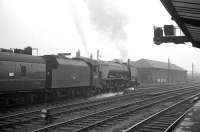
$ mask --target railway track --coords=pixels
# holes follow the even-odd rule
[[[86,110],[95,109],[101,108],[101,106],[106,108],[105,105],[109,105],[120,101],[122,103],[130,100],[131,98],[132,102],[136,101],[140,99],[147,99],[153,96],[164,94],[177,91],[184,89],[185,88],[182,88],[174,90],[169,90],[163,91],[163,89],[156,89],[159,92],[152,94],[146,94],[153,92],[155,89],[156,88],[152,89],[151,88],[145,91],[148,93],[141,92],[139,89],[138,92],[129,95],[123,96],[118,96],[114,97],[107,99],[109,98],[99,100],[85,101],[78,103],[71,104],[65,105],[61,105],[47,108],[51,111],[53,117],[56,119],[61,118],[59,117],[63,115],[62,114],[78,112],[82,110],[82,111]],[[41,117],[37,115],[39,115],[41,109],[37,110],[19,113],[17,114],[0,117],[0,130],[8,131],[12,131],[13,129],[22,127],[26,127],[26,125],[30,125],[31,123],[42,124],[41,121]],[[173,86],[172,89],[174,88]]]
[[[131,103],[108,109],[98,112],[91,113],[87,115],[82,116],[77,118],[66,121],[61,122],[50,125],[33,131],[31,132],[42,132],[57,131],[55,132],[63,131],[68,132],[66,131],[73,132],[77,132],[93,130],[101,126],[107,125],[109,124],[106,123],[115,121],[126,120],[123,118],[130,114],[132,114],[140,110],[147,109],[150,107],[159,103],[162,103],[168,100],[172,100],[180,98],[181,99],[182,99],[181,96],[186,95],[194,94],[195,93],[197,89],[189,89],[184,91],[183,90],[182,94],[178,93],[170,93],[162,95],[157,96],[150,99],[146,99],[141,101],[136,101],[138,102]]]
[[[176,84],[165,84],[157,85],[159,84],[149,85],[151,84],[146,85],[142,85],[137,88],[134,92],[141,93],[145,93],[157,91],[161,91],[165,88],[169,89],[167,90],[179,88],[187,86],[194,86],[200,84],[198,83],[178,83]],[[26,113],[39,110],[42,109],[44,104],[37,104],[33,105],[16,108],[12,108],[4,109],[0,110],[0,117],[14,115],[16,115],[20,113]],[[81,99],[71,100],[61,100],[55,101],[48,103],[45,104],[47,108],[58,107],[59,105],[62,106],[64,104],[68,104],[72,102],[79,102],[85,99]]]
[[[123,132],[171,132],[176,124],[187,112],[194,104],[196,102],[200,95],[200,93],[194,95],[171,106],[155,114],[140,122],[132,126],[127,129],[122,131]]]
[[[183,82],[179,83],[174,83],[160,84],[148,84],[140,85],[138,86],[139,90],[141,87],[143,89],[153,87],[169,87],[173,86],[171,87],[176,86],[184,86],[182,87],[188,86],[197,85],[200,83],[198,82]]]
[[[29,113],[40,112],[37,110],[41,110],[42,109],[44,104],[40,105],[36,105],[33,107],[28,107],[28,108],[26,107],[22,109],[13,110],[13,109],[10,111],[5,112],[4,110],[4,112],[0,112],[0,118],[8,116],[12,117],[13,115],[13,117],[17,115],[18,115],[25,113]],[[145,87],[147,87],[146,84],[144,88],[135,89],[134,94],[140,94],[151,93],[157,91],[157,92],[162,91],[163,91],[163,85],[159,85],[159,88],[158,85],[154,87],[148,87],[148,89]],[[51,109],[55,107],[60,107],[64,106],[70,102],[65,101],[61,102],[63,101],[56,102],[58,101],[55,102],[46,104],[46,107],[49,109]],[[168,90],[173,89],[180,88],[184,86],[184,85],[180,84],[182,85],[178,85],[174,86],[175,85],[170,85],[170,87],[167,87]],[[78,104],[82,104],[81,103],[87,102],[89,101],[78,101],[77,105]],[[110,97],[113,98],[119,98],[117,97]],[[75,104],[74,102],[73,105]]]
[[[139,86],[134,92],[135,94],[150,93],[156,91],[163,91],[163,90],[166,86],[168,90],[173,89],[189,86],[194,86],[198,84],[199,83],[194,83],[190,84],[186,83],[177,83],[179,84],[174,85],[176,84],[167,84],[157,85],[159,84],[155,85],[147,85]],[[28,113],[37,112],[37,111],[42,109],[44,104],[37,104],[30,107],[28,106],[23,107],[25,108],[12,109],[8,109],[5,111],[0,111],[0,119],[1,117],[17,115],[21,113]],[[61,106],[62,107],[64,103],[64,105],[69,104],[69,101],[65,101],[65,100],[63,101],[57,101],[45,104],[47,105],[45,106],[49,109],[51,109],[53,107],[57,107]],[[84,99],[81,99],[82,100],[77,100],[73,101],[71,99],[71,102],[83,102],[85,101],[80,101],[83,100]],[[114,98],[116,97],[112,97],[110,98]]]
[[[142,98],[143,99],[147,99],[151,97],[152,96],[160,95],[172,92],[184,90],[182,88],[181,89],[171,90],[169,90],[161,92],[154,93],[153,95],[147,95],[144,93],[136,93],[124,96],[120,96],[108,99],[97,100],[91,101],[87,101],[80,103],[68,105],[61,105],[63,106],[49,108],[52,114],[52,116],[59,118],[59,115],[61,115],[65,113],[70,113],[83,110],[86,109],[86,110],[91,109],[96,109],[101,107],[101,106],[105,107],[105,105],[109,105],[120,101],[120,102],[127,101],[125,102],[132,100],[132,102],[136,101]],[[11,130],[16,127],[19,128],[20,126],[22,127],[27,126],[23,124],[29,124],[33,121],[39,120],[42,118],[39,116],[38,117],[40,111],[30,111],[32,112],[21,113],[13,115],[8,116],[0,117],[0,130],[8,131]],[[37,122],[43,124],[39,121]]]

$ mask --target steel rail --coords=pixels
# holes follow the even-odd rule
[[[106,98],[97,100],[84,101],[76,103],[68,104],[64,104],[64,105],[62,104],[58,106],[50,107],[45,108],[48,110],[50,110],[57,109],[65,107],[74,107],[76,105],[78,106],[83,105],[88,103],[89,104],[94,103],[99,101],[103,101],[108,99],[112,99],[119,98],[121,96],[122,96],[124,95],[119,95],[119,96],[111,97]],[[33,114],[39,112],[40,112],[41,109],[37,110],[35,110],[23,112],[15,114],[4,116],[0,116],[0,120],[3,120],[7,118],[14,118],[19,116],[23,116],[27,114]],[[137,92],[129,94],[131,95],[140,94],[144,95],[143,94],[145,95],[146,94],[140,91],[142,90],[146,90],[143,92],[148,92],[149,88],[148,89],[146,88],[139,88],[141,89],[136,89]],[[199,86],[200,85],[196,85],[192,86],[181,88],[180,89],[188,88],[193,87]],[[151,89],[150,87],[150,90],[154,90],[155,88],[156,87],[152,87]],[[173,88],[177,87],[181,87],[179,85],[178,86],[174,86]],[[161,89],[160,90],[164,89],[163,88]],[[155,89],[158,90],[159,90],[159,89]]]
[[[108,100],[109,98],[111,102],[113,100],[115,101],[116,98],[116,101],[120,99],[119,98],[122,96],[122,99],[124,96],[124,98],[128,98],[127,95],[125,96],[124,95],[119,95],[119,96],[104,98],[105,99],[94,100],[84,101],[76,103],[68,104],[66,106],[66,104],[53,107],[49,107],[45,109],[50,110],[52,110],[67,107],[65,108],[69,108],[77,106],[82,106],[82,105],[95,103]],[[8,118],[15,118],[20,116],[24,116],[28,114],[32,114],[40,112],[41,109],[37,110],[36,110],[24,112],[11,115],[3,116],[0,117],[0,121],[3,120],[7,119]],[[140,89],[138,92],[132,93],[128,95],[129,96],[133,96],[137,97],[139,96],[143,96],[147,95],[147,93],[142,92],[140,92]],[[174,90],[169,90],[163,91],[163,93],[168,92],[170,92],[183,89],[188,88],[195,87],[197,86],[189,86],[191,87],[186,87]],[[154,92],[154,96],[156,94],[162,94],[159,92],[155,93]],[[153,88],[149,90],[154,90],[154,88]],[[141,95],[136,95],[136,94],[140,94]],[[150,91],[146,91],[144,92],[148,92]],[[158,90],[157,88],[156,90]],[[162,90],[161,88],[160,90]],[[150,94],[149,92],[148,95],[149,94]]]
[[[155,97],[150,100],[146,100],[140,101],[133,103],[128,104],[101,111],[102,112],[96,112],[83,116],[67,121],[62,122],[53,124],[36,130],[31,131],[34,132],[40,132],[49,131],[57,128],[59,129],[71,131],[83,131],[88,129],[88,128],[101,123],[105,121],[115,117],[115,116],[119,116],[126,113],[135,112],[143,109],[153,105],[159,103],[163,102],[167,100],[176,98],[183,95],[184,94],[179,95],[181,94],[170,96],[167,93],[167,98],[164,98],[163,100],[163,96],[159,96]],[[195,91],[189,91],[192,92],[197,92]],[[187,94],[187,92],[183,93],[186,94]],[[104,119],[99,119],[102,118]],[[143,103],[145,104],[142,104]],[[83,126],[80,126],[81,125]],[[85,125],[87,126],[84,126]]]
[[[144,97],[145,93],[136,92],[136,93],[131,94],[124,96],[119,96],[111,98],[107,99],[109,98],[99,100],[87,101],[86,101],[79,103],[71,104],[67,105],[63,105],[56,107],[49,108],[49,110],[53,110],[57,111],[57,109],[59,109],[67,107],[69,109],[59,112],[53,113],[53,117],[54,116],[64,113],[68,113],[73,112],[84,109],[97,106],[100,105],[105,105],[111,103],[115,101],[115,102],[120,100],[120,101],[128,99],[133,97],[135,98],[139,97],[143,95]],[[38,116],[39,114],[37,113],[41,111],[32,111],[32,113],[27,112],[18,114],[16,115],[6,116],[6,118],[5,119],[1,118],[0,119],[0,127],[3,128],[15,126],[19,125],[19,126],[23,125],[24,122],[25,124],[34,120],[40,119],[42,118]],[[175,90],[168,90],[163,92],[159,92],[152,94],[149,95],[154,96],[161,94],[165,94],[168,92],[173,92],[184,89],[187,89],[188,87],[184,88],[180,88]],[[23,116],[22,119],[14,119],[20,116]],[[140,95],[134,95],[136,94],[142,94]],[[34,116],[34,114],[37,114],[37,116]],[[87,104],[89,106],[84,106]],[[190,87],[194,87],[196,86],[192,86]],[[7,117],[8,121],[6,120]]]
[[[198,93],[183,100],[176,103],[177,104],[172,105],[165,109],[139,122],[125,130],[121,131],[124,132],[136,132],[155,131],[167,132],[171,130],[171,127],[175,125],[175,123],[181,119],[185,114],[187,111],[197,100],[192,100],[197,97],[199,98],[200,94],[200,93]],[[175,112],[172,110],[174,110],[177,110]],[[180,105],[184,105],[182,107]],[[187,108],[181,108],[184,107],[186,107]],[[175,109],[178,108],[180,109],[176,109],[178,110]],[[163,117],[165,118],[162,118]]]
[[[68,106],[67,108],[69,109],[59,112],[53,113],[53,117],[54,116],[64,113],[68,113],[73,112],[84,109],[97,106],[100,105],[104,105],[115,102],[121,100],[119,101],[131,99],[144,96],[147,94],[143,93],[140,93],[140,95],[137,95],[136,93],[132,94],[131,94],[124,96],[119,97],[119,96],[115,98],[105,99],[93,101],[84,102],[82,103],[78,103],[73,106],[73,104],[69,105],[66,106]],[[8,122],[6,119],[2,120],[1,118],[0,123],[1,124],[0,127],[2,128],[11,127],[17,125],[21,126],[24,122],[25,123],[38,119],[41,119],[41,117],[39,117],[37,111],[34,114],[37,114],[37,116],[33,116],[33,114],[34,113],[30,113],[26,112],[27,115],[23,115],[23,113],[18,114],[20,115],[15,116],[6,117],[8,118]],[[182,88],[180,89],[172,90],[162,91],[164,92],[159,92],[155,93],[152,95],[150,96],[154,96],[164,94],[171,92],[173,92],[178,91],[186,88]],[[55,110],[60,108],[64,108],[61,106],[57,107],[54,107],[50,110]],[[21,121],[20,117],[19,119],[12,119],[12,118],[20,116],[21,115],[22,116],[23,116]],[[84,106],[87,104],[89,106]],[[85,105],[82,104],[86,103],[85,104]],[[88,103],[91,102],[93,103]],[[65,105],[64,107],[66,107]],[[73,108],[70,108],[71,107]]]
[[[178,83],[177,85],[173,84],[169,84],[157,85],[159,84],[153,85],[145,85],[135,90],[137,92],[135,93],[135,92],[132,94],[138,94],[139,92],[139,94],[144,92],[148,92],[148,90],[152,90],[155,89],[156,86],[156,90],[159,90],[159,87],[160,88],[164,87],[165,86],[169,86],[174,88],[178,87],[182,87],[183,85],[185,88],[186,83]],[[9,114],[5,116],[0,116],[0,120],[8,118],[12,118],[25,115],[28,114],[33,114],[39,112],[40,112],[41,109],[37,110],[37,109],[35,110],[28,111],[26,110],[25,112],[21,112],[13,114]],[[62,105],[64,104],[62,104],[58,106],[53,106],[52,108],[52,106],[45,108],[48,110],[58,109],[59,107],[61,108],[66,107],[70,107],[74,105],[81,105],[85,103],[92,103],[94,101],[94,102],[99,100],[91,100],[93,101],[82,101],[77,103],[67,104]],[[98,99],[101,100],[105,100],[109,98],[113,99],[115,98],[119,98],[117,97],[109,97],[105,99]],[[193,83],[192,82],[193,86],[197,86],[198,83]],[[161,88],[160,91],[161,90],[162,90]],[[120,94],[119,96],[121,96]],[[191,84],[190,85],[191,87]]]

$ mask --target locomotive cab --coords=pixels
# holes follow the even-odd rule
[[[137,78],[138,74],[136,67],[132,66],[134,65],[129,65],[130,71],[130,86],[132,87],[136,87],[140,84],[139,83]]]
[[[88,58],[80,57],[82,58],[73,58],[76,60],[81,60],[87,63],[89,66],[91,70],[90,71],[90,86],[93,90],[93,93],[100,93],[101,91],[101,86],[99,82],[100,82],[99,77],[100,76],[99,73],[99,65],[97,60],[93,60]]]

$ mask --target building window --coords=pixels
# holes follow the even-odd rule
[[[21,74],[22,76],[26,76],[26,66],[21,66]]]

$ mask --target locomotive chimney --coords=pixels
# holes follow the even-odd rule
[[[101,51],[97,50],[97,62],[99,59],[99,52]]]
[[[129,71],[129,75],[130,79],[132,79],[131,74],[131,69],[130,64],[131,60],[129,58],[127,61],[127,66]]]
[[[91,52],[90,57],[90,59],[93,59],[93,56]]]
[[[127,60],[127,65],[130,66],[130,59]]]
[[[80,58],[80,51],[79,49],[76,53],[76,57],[79,58]]]

